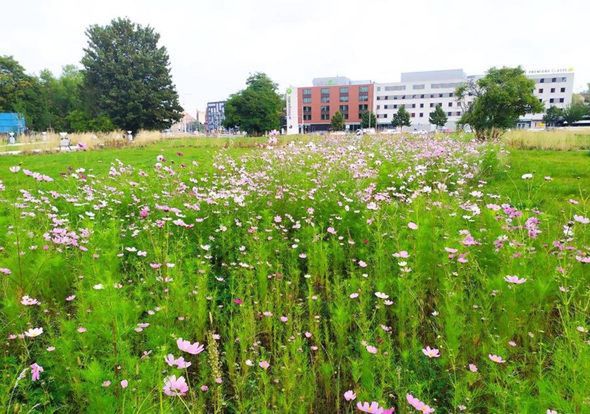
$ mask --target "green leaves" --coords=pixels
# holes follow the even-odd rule
[[[233,128],[237,127],[251,135],[258,136],[268,131],[280,128],[284,102],[277,92],[278,86],[265,73],[256,73],[248,77],[246,82],[247,86],[244,90],[238,92],[230,97],[226,103],[225,108],[225,114],[224,127],[229,128]]]
[[[434,125],[438,127],[443,127],[446,123],[448,118],[447,117],[441,106],[442,105],[437,105],[434,112],[430,114],[429,118],[429,122]]]
[[[109,25],[103,26],[94,25],[87,29],[88,43],[82,62],[85,69],[85,78],[84,85],[87,101],[92,103],[91,110],[95,115],[107,115],[119,129],[135,131],[142,129],[165,129],[180,118],[182,109],[178,101],[178,95],[172,80],[169,68],[169,57],[165,46],[158,47],[159,35],[149,26],[144,27],[128,20],[119,18],[112,21]]]
[[[497,139],[506,129],[515,127],[519,117],[529,113],[538,113],[543,111],[543,105],[534,95],[535,81],[526,77],[522,67],[506,68],[491,68],[485,76],[475,82],[471,82],[458,88],[456,92],[460,103],[467,107],[460,120],[460,125],[469,125],[474,129],[479,139]],[[470,95],[475,96],[475,100],[468,106],[465,98]]]
[[[392,118],[392,126],[395,127],[400,127],[402,130],[404,126],[409,126],[411,125],[410,120],[410,115],[408,111],[406,110],[404,105],[401,105],[397,113],[394,114]]]

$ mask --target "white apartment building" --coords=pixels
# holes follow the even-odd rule
[[[481,75],[467,76],[462,69],[402,73],[400,82],[375,84],[374,105],[378,126],[385,129],[391,124],[393,114],[397,112],[400,106],[404,105],[411,117],[411,130],[429,130],[434,129],[429,122],[429,114],[435,110],[437,105],[441,105],[448,117],[448,121],[444,128],[454,130],[462,113],[462,109],[457,100],[455,90],[459,85],[468,81],[478,79]],[[536,87],[534,93],[547,108],[551,106],[563,107],[571,103],[573,88],[573,70],[567,69],[557,69],[553,70],[539,70],[527,72],[527,76],[536,81]],[[517,126],[521,128],[538,127],[542,125],[543,114],[528,114],[521,118]]]

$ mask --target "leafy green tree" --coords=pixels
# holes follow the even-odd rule
[[[545,114],[543,117],[543,121],[548,127],[557,125],[562,119],[563,121],[563,109],[553,106],[552,106],[547,109]]]
[[[10,56],[0,56],[0,112],[14,112],[19,103],[23,101],[27,90],[33,87],[34,78],[26,74],[24,68],[14,59]]]
[[[376,117],[374,113],[369,111],[364,111],[361,116],[361,128],[375,128],[376,126]]]
[[[391,124],[395,128],[399,127],[401,132],[402,130],[403,132],[403,127],[406,126],[410,127],[409,126],[411,125],[409,112],[406,110],[404,105],[401,105],[396,113],[393,115]]]
[[[151,27],[136,24],[127,19],[118,18],[111,21],[109,25],[104,26],[92,25],[86,31],[88,42],[82,62],[84,69],[84,100],[90,104],[91,115],[106,114],[119,129],[135,131],[142,129],[165,129],[181,118],[182,109],[179,104],[177,92],[171,78],[168,52],[164,46],[157,46],[161,36]]]
[[[588,114],[588,108],[582,103],[573,103],[565,107],[563,111],[563,118],[565,122],[569,125],[571,125],[576,122],[582,119],[586,115]]]
[[[463,84],[457,88],[456,93],[459,102],[463,110],[463,114],[459,122],[460,125],[469,125],[475,132],[477,138],[482,140],[499,138],[506,129],[515,127],[520,116],[530,113],[543,113],[544,107],[534,95],[535,81],[527,78],[521,67],[511,68],[499,68],[491,68],[483,78]],[[467,97],[471,95],[475,97],[474,101],[470,104]]]
[[[343,114],[339,111],[337,111],[333,116],[331,120],[331,129],[334,131],[342,131],[345,127]]]
[[[441,105],[437,105],[434,112],[431,113],[429,117],[429,122],[433,125],[434,125],[438,128],[442,128],[447,122],[448,118]]]
[[[230,96],[225,105],[225,117],[223,125],[227,128],[238,128],[246,132],[250,135],[259,136],[265,132],[280,128],[284,102],[280,95],[277,93],[278,87],[265,73],[256,73],[249,76],[246,82],[246,88]]]
[[[41,91],[38,79],[25,73],[25,69],[14,59],[10,56],[0,56],[0,112],[16,112],[24,115],[27,128],[32,129],[37,129],[42,128],[47,109],[41,98]]]

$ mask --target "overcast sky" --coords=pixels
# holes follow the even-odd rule
[[[152,25],[161,35],[161,42],[169,51],[173,77],[184,109],[191,113],[204,108],[207,101],[221,100],[243,87],[248,75],[256,71],[265,72],[282,87],[310,85],[313,77],[342,75],[351,78],[386,82],[399,80],[400,72],[409,71],[462,68],[469,74],[483,73],[490,66],[521,65],[526,69],[575,68],[575,91],[583,90],[590,79],[589,33],[590,0],[416,0],[406,1],[384,0],[143,0],[139,1],[123,0],[76,1],[66,0],[19,0],[2,2],[0,9],[0,54],[12,55],[32,74],[46,67],[58,74],[64,64],[79,64],[86,42],[84,29],[91,24],[107,24],[112,18],[125,16],[138,23]]]

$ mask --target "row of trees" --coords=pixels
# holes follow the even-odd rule
[[[391,126],[395,128],[399,127],[402,130],[404,126],[408,127],[411,125],[410,118],[410,113],[406,110],[404,105],[401,105],[397,112],[392,116]],[[448,119],[446,114],[440,105],[437,105],[434,112],[430,113],[429,120],[430,124],[434,125],[438,128],[442,128],[446,124]],[[331,120],[331,129],[334,131],[341,131],[345,129],[345,125],[344,118],[341,112],[337,111],[333,116]],[[374,113],[370,112],[364,112],[361,117],[361,128],[368,128],[376,126],[376,118]]]
[[[571,125],[583,119],[587,116],[590,116],[590,104],[586,104],[582,101],[578,102],[573,102],[564,108],[560,108],[553,106],[547,109],[543,119],[547,126],[551,127],[566,124]],[[589,89],[590,91],[590,84]]]
[[[160,36],[149,26],[142,26],[125,19],[118,18],[105,26],[93,25],[86,30],[88,42],[82,62],[82,70],[70,65],[64,67],[62,73],[56,77],[48,70],[44,70],[37,76],[28,75],[23,67],[12,57],[0,55],[0,112],[16,112],[24,114],[28,128],[37,131],[52,129],[62,131],[107,131],[117,129],[136,131],[140,129],[165,129],[180,118],[182,113],[177,93],[171,77],[168,52],[164,46],[158,46]]]

